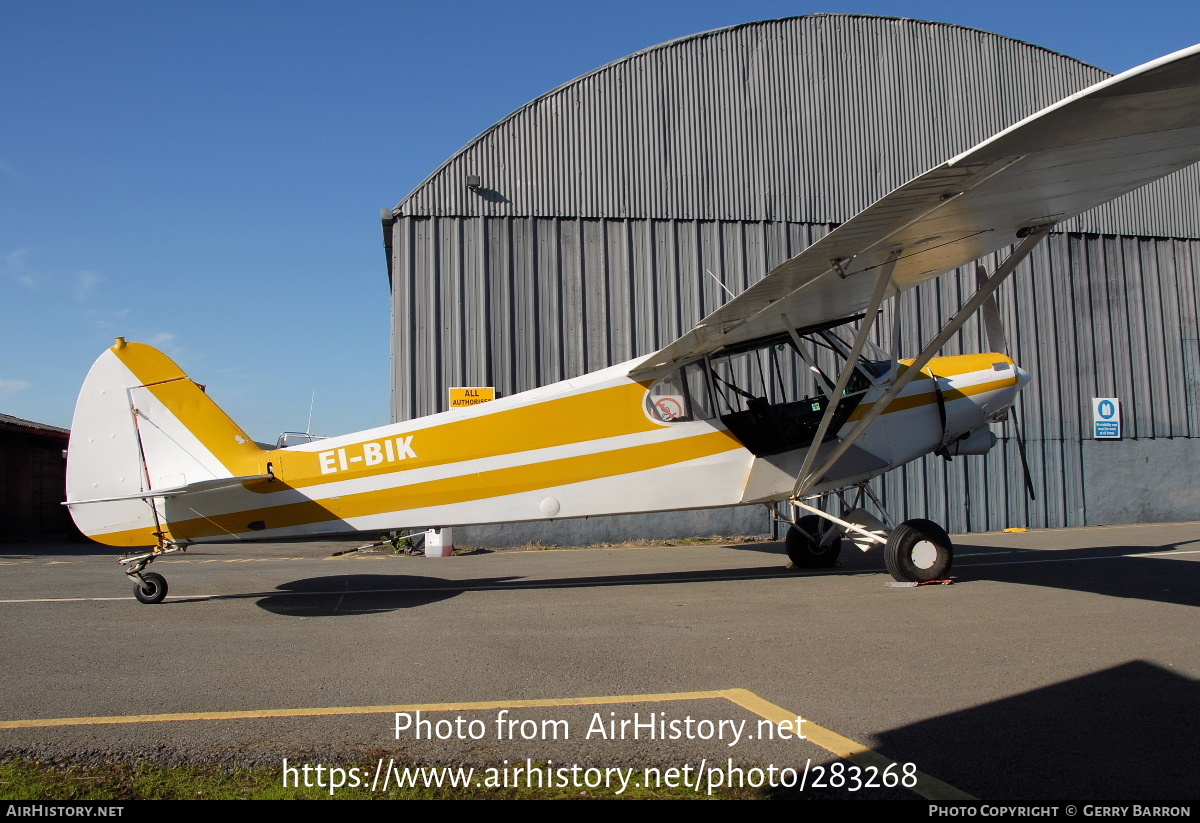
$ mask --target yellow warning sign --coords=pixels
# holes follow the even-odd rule
[[[450,408],[458,408],[471,406],[490,401],[495,399],[495,387],[450,387],[449,392]]]

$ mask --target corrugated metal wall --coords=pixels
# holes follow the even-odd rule
[[[887,475],[876,484],[887,504],[908,517],[928,517],[958,532],[999,530],[1011,526],[1046,528],[1097,524],[1088,512],[1083,443],[1091,438],[1092,397],[1120,396],[1126,441],[1200,438],[1200,344],[1197,340],[1197,275],[1200,271],[1200,241],[1066,234],[1051,235],[998,293],[1013,358],[1035,376],[1019,397],[1017,417],[1025,437],[1037,501],[1027,499],[1011,422],[997,429],[1002,441],[989,455],[951,461],[931,456]],[[920,340],[928,340],[973,288],[973,276],[967,271],[918,287],[906,299],[903,323],[918,323]],[[1189,460],[1160,466],[1161,493],[1166,498],[1172,488],[1194,488],[1197,471]],[[948,354],[986,350],[979,323],[974,319],[943,351]],[[1190,519],[1194,501],[1185,500],[1173,519]]]
[[[581,78],[520,109],[452,158],[399,206],[392,230],[394,420],[444,410],[447,385],[491,385],[509,395],[651,352],[680,335],[728,298],[709,271],[738,293],[894,186],[1040,107],[1104,76],[1099,70],[1036,47],[978,31],[906,20],[822,15],[736,27],[655,47]],[[1026,499],[1014,440],[1007,436],[986,458],[926,459],[877,481],[895,515],[936,519],[954,532],[1089,524],[1085,474],[1104,470],[1104,451],[1085,449],[1094,395],[1122,397],[1127,438],[1200,438],[1200,344],[1196,327],[1200,239],[1200,176],[1192,168],[1157,186],[1082,217],[1047,240],[999,294],[1014,357],[1036,377],[1020,397],[1019,416],[1029,447],[1038,500]],[[929,340],[974,289],[974,273],[963,271],[906,294],[901,327],[909,352]],[[944,353],[986,349],[974,320]],[[1189,465],[1163,468],[1186,480],[1197,474]],[[482,176],[480,194],[465,189],[466,174]]]
[[[403,419],[444,410],[447,385],[493,385],[507,394],[578,375],[651,352],[682,334],[728,298],[709,272],[720,277],[736,294],[826,233],[829,227],[795,224],[698,221],[446,217],[399,219],[394,230],[394,317],[397,372],[394,387],[394,417]]]
[[[728,297],[706,270],[720,275],[736,294],[828,231],[826,226],[749,222],[486,218],[403,218],[397,225],[396,288],[395,293],[397,361],[409,366],[395,381],[397,420],[445,410],[447,385],[495,385],[502,396],[598,369],[648,352],[676,337]],[[929,516],[956,531],[981,531],[1017,525],[1040,527],[1085,525],[1080,442],[1089,435],[1092,396],[1123,397],[1127,438],[1200,438],[1200,354],[1196,326],[1200,241],[1055,233],[999,292],[1013,357],[1036,377],[1021,395],[1018,417],[1027,441],[1037,500],[1026,500],[1014,441],[1007,436],[991,455],[948,463],[936,457],[891,474],[881,488],[902,516]],[[974,290],[973,270],[910,290],[902,298],[901,328],[909,353],[931,338]],[[942,351],[947,354],[988,350],[975,319]],[[890,315],[886,311],[877,330],[881,345],[890,337]]]

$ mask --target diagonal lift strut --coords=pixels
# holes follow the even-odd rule
[[[892,385],[874,404],[842,441],[837,445],[817,468],[807,473],[802,469],[794,488],[793,499],[798,498],[813,489],[833,466],[887,408],[909,383],[921,375],[921,371],[945,344],[994,292],[1049,232],[1054,224],[1046,224],[1029,231],[1009,256],[959,310]],[[820,446],[820,440],[814,439],[804,464],[806,468],[816,459],[812,457]],[[844,372],[854,366],[854,361],[848,361]]]

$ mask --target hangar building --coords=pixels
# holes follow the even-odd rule
[[[469,142],[383,218],[393,309],[392,414],[395,421],[445,410],[449,386],[491,385],[502,397],[647,354],[672,341],[729,298],[716,278],[737,293],[890,190],[1049,104],[1109,76],[1102,70],[1036,46],[987,32],[923,21],[848,15],[817,15],[741,25],[673,40],[604,66],[531,101]],[[928,517],[957,532],[1200,519],[1200,349],[1196,322],[1200,261],[1200,175],[1196,166],[1059,225],[998,293],[1013,358],[1035,376],[1018,402],[1037,498],[1026,495],[1011,423],[997,429],[1001,441],[988,455],[945,461],[932,455],[873,482],[896,518]],[[771,527],[764,507],[466,529],[465,542],[573,542],[693,534],[765,533]],[[903,352],[917,353],[975,288],[969,267],[907,292],[901,321]],[[1092,438],[1093,397],[1120,398],[1124,427],[1121,441]],[[987,351],[976,318],[942,352]]]
[[[69,430],[0,413],[0,543],[28,541],[32,538],[78,534],[63,503],[65,499],[65,450],[68,444]]]

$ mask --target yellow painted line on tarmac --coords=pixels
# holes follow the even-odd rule
[[[34,719],[0,721],[0,729],[14,729],[184,721],[383,714],[402,712],[468,711],[691,701],[711,699],[725,699],[773,723],[795,723],[800,716],[766,700],[749,690],[735,688],[719,690],[669,693],[583,697],[394,705],[171,713],[137,715]],[[807,741],[862,767],[875,767],[880,772],[900,764],[864,745],[804,718],[803,732]],[[973,800],[977,798],[917,770],[917,784],[909,790],[929,800]]]
[[[862,744],[823,727],[806,718],[802,727],[806,740],[844,759],[848,760],[864,768],[875,767],[881,774],[890,767],[899,766],[894,761]],[[786,710],[745,689],[729,689],[718,693],[734,703],[776,724],[783,722],[795,723],[798,714]],[[923,772],[916,771],[917,783],[910,790],[928,800],[977,800],[973,796]]]
[[[629,703],[648,702],[665,702],[722,698],[725,694],[720,691],[612,696],[515,700],[341,707],[308,708],[176,713],[0,721],[0,729],[87,725],[123,724],[199,720],[252,719],[287,717],[381,714],[400,712],[468,711]]]

